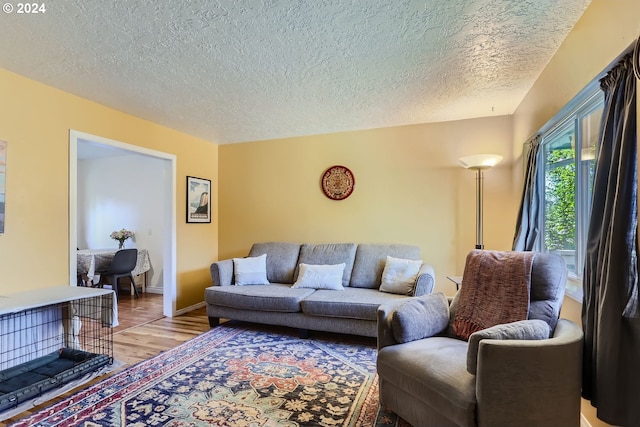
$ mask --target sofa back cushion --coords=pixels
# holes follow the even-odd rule
[[[560,255],[547,253],[536,253],[533,261],[531,275],[531,287],[529,313],[529,319],[537,319],[542,320],[549,324],[551,331],[554,331],[558,320],[564,297],[565,288],[567,277],[567,269],[564,260]]]
[[[344,263],[345,265],[342,281],[343,286],[349,286],[349,282],[353,268],[356,250],[356,243],[332,243],[330,244],[302,244],[300,250],[300,254],[297,264],[302,263],[316,265],[332,265]],[[297,279],[298,271],[296,266],[295,278]]]
[[[420,260],[420,250],[418,246],[398,244],[360,244],[357,249],[353,269],[351,276],[350,286],[354,287],[375,289],[379,288],[387,256],[398,258],[416,260]]]
[[[531,270],[531,286],[528,319],[532,320],[536,319],[545,321],[548,324],[552,335],[557,324],[563,301],[567,275],[567,271],[563,257],[556,254],[542,253],[536,253],[533,259]],[[449,326],[444,335],[451,337],[455,337],[453,330],[453,322],[457,309],[459,295],[459,291],[450,303],[450,319]]]
[[[270,283],[277,283],[292,284],[294,281],[294,273],[297,266],[297,262],[300,252],[300,243],[274,242],[266,242],[264,243],[255,243],[250,250],[249,257],[255,257],[266,254],[266,262],[267,278]]]

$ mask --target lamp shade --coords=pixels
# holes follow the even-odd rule
[[[466,156],[459,159],[459,164],[463,167],[468,169],[481,170],[488,169],[494,166],[500,162],[503,158],[502,156],[493,154],[480,154],[476,155]]]

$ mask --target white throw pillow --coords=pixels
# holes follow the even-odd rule
[[[302,263],[300,262],[298,278],[291,288],[310,288],[317,289],[340,290],[344,290],[342,283],[342,279],[345,267],[345,263],[330,265],[313,265]]]
[[[422,260],[412,260],[396,258],[387,256],[379,290],[383,292],[405,295],[410,295],[412,294],[419,271],[422,265]]]
[[[237,258],[233,258],[234,270],[234,283],[239,286],[250,285],[268,285],[269,283],[266,273],[266,254],[257,257]]]

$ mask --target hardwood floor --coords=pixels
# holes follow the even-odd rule
[[[114,329],[114,358],[125,363],[129,366],[165,351],[193,338],[210,329],[204,308],[199,309],[173,318],[162,317],[162,295],[142,294],[138,301],[128,296],[121,297],[118,305],[120,325]]]
[[[162,310],[163,296],[159,294],[141,293],[139,298],[135,298],[124,292],[121,291],[118,302],[118,314],[119,326],[114,329],[114,334],[135,326],[138,326],[163,317]]]
[[[81,388],[100,381],[117,372],[143,360],[147,359],[193,338],[210,329],[204,307],[173,318],[167,318],[162,315],[162,307],[163,299],[162,295],[146,293],[141,294],[137,299],[122,292],[118,304],[118,312],[119,326],[114,329],[113,341],[114,347],[114,357],[117,361],[124,362],[123,366],[112,372],[99,377],[79,387]],[[6,420],[0,422],[0,427],[4,427],[17,420],[37,411],[74,393],[75,389],[33,408]]]

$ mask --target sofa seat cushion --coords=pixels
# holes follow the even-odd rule
[[[343,291],[323,290],[318,290],[311,295],[305,298],[301,303],[302,312],[307,315],[377,321],[377,310],[380,304],[391,299],[396,299],[407,298],[406,296],[382,293],[375,289],[368,289],[345,287]]]
[[[292,289],[290,285],[273,283],[272,284],[259,286],[213,286],[206,289],[206,301],[208,304],[241,309],[261,311],[294,312],[299,312],[301,308],[300,303],[304,298],[314,293],[315,289]]]
[[[434,337],[385,347],[378,351],[377,368],[379,377],[412,395],[415,399],[420,400],[438,410],[441,414],[445,414],[458,425],[475,425],[475,409],[476,405],[475,388],[475,376],[467,372],[466,366],[467,352],[467,342],[443,337]]]

